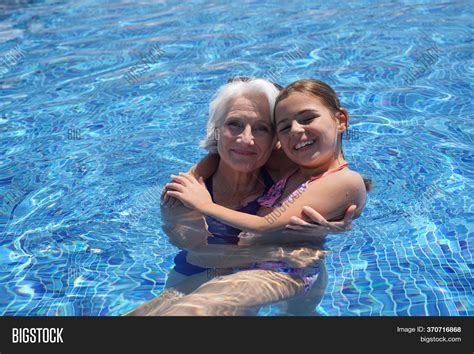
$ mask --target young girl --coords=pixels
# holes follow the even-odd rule
[[[347,208],[353,204],[358,206],[354,215],[359,216],[365,206],[366,190],[363,178],[357,173],[350,170],[342,152],[342,133],[346,130],[348,122],[348,113],[340,104],[336,94],[330,86],[318,80],[300,80],[291,84],[280,93],[275,103],[275,126],[280,144],[285,153],[298,167],[278,182],[258,201],[262,206],[258,215],[252,215],[229,209],[214,203],[202,180],[198,181],[190,174],[182,173],[178,176],[173,176],[173,182],[167,185],[167,194],[181,200],[186,206],[218,219],[224,223],[242,230],[262,234],[269,239],[280,233],[295,215],[304,219],[303,206],[310,206],[328,220],[342,219]]]

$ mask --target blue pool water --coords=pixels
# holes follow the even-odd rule
[[[161,231],[160,211],[154,198],[171,173],[186,170],[205,153],[197,144],[205,136],[206,108],[212,93],[232,75],[263,76],[285,85],[299,78],[318,78],[333,85],[350,114],[350,133],[343,146],[353,169],[370,176],[376,184],[365,211],[350,233],[329,236],[326,245],[333,252],[327,257],[328,285],[317,311],[322,315],[474,315],[473,280],[473,73],[473,10],[468,1],[440,2],[425,1],[355,2],[328,1],[321,5],[297,2],[177,2],[109,0],[61,1],[4,1],[0,5],[0,311],[4,315],[120,315],[161,293],[176,250]],[[279,315],[279,309],[265,305],[260,315]]]

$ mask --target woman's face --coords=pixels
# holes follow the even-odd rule
[[[333,157],[337,157],[337,136],[345,130],[348,115],[340,114],[340,122],[331,115],[331,111],[323,104],[322,99],[306,93],[294,92],[277,104],[275,114],[277,135],[282,147],[286,154],[292,161],[301,166],[309,168],[314,168],[321,165]]]
[[[230,102],[225,118],[219,129],[219,133],[217,149],[221,159],[234,169],[243,172],[252,172],[264,165],[270,156],[276,138],[272,129],[269,106],[265,96],[256,94],[251,96],[241,96],[234,99]]]

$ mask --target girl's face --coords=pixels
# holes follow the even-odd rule
[[[264,165],[270,156],[276,138],[272,127],[270,113],[267,100],[264,95],[255,95],[251,97],[242,96],[233,100],[230,105],[223,123],[219,130],[218,147],[218,152],[222,160],[236,170],[242,172],[252,172]]]
[[[286,154],[292,161],[301,166],[308,168],[315,168],[327,162],[332,158],[336,159],[339,153],[337,142],[337,137],[346,129],[347,119],[347,114],[344,109],[338,115],[340,120],[336,120],[320,98],[306,93],[295,92],[290,94],[289,96],[278,103],[275,113],[277,134],[282,147]]]

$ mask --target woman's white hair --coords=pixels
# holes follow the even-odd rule
[[[203,147],[211,153],[217,153],[217,142],[219,138],[219,130],[227,114],[229,103],[237,97],[247,96],[249,94],[261,94],[265,95],[268,101],[272,124],[274,124],[273,112],[274,112],[275,101],[280,91],[270,82],[264,79],[252,79],[248,81],[232,81],[220,87],[210,104],[209,109],[209,116],[207,126],[207,137],[201,143],[201,147]]]

